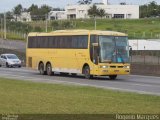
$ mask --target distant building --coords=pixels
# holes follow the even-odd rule
[[[48,15],[48,20],[56,20],[59,19],[57,20],[63,19],[67,19],[66,12],[67,11],[50,11]]]
[[[23,12],[19,15],[14,15],[13,18],[14,16],[14,21],[17,21],[15,20],[22,22],[28,22],[32,21],[31,17],[30,12]],[[12,21],[13,21],[13,20],[12,19]]]
[[[88,9],[89,9],[91,5],[67,5],[65,9],[66,11],[67,19],[74,19],[85,18],[89,18],[88,13]]]
[[[99,4],[96,5],[98,9],[99,8],[104,9],[106,13],[105,19],[106,18],[113,18],[130,19],[139,19],[139,6],[137,5],[109,5],[107,4],[108,2],[104,0],[103,1],[103,3]],[[86,18],[90,18],[88,14],[88,11],[92,5],[68,5],[67,7],[66,5],[65,11],[66,9],[66,14],[68,19],[73,19]]]

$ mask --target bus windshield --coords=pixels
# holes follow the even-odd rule
[[[129,52],[128,41],[128,37],[124,36],[118,37],[120,36],[99,36],[100,53],[100,60],[103,64],[104,62],[115,63],[128,63],[129,61]]]

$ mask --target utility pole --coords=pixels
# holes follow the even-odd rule
[[[95,21],[94,25],[95,31],[96,29],[96,25],[97,27],[96,22],[96,15],[94,18],[94,23]]]
[[[6,13],[4,13],[4,39],[6,39]]]
[[[47,13],[45,17],[46,19],[46,32],[48,32],[48,28],[47,17]]]
[[[1,38],[3,38],[3,18],[1,18]]]

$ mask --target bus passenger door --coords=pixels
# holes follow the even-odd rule
[[[98,65],[99,59],[99,50],[98,43],[93,43],[93,63],[97,65]]]
[[[98,69],[99,57],[99,48],[98,43],[93,43],[93,56],[92,57],[94,58],[92,58],[94,65],[92,66],[93,70],[93,74],[97,74],[98,73]]]

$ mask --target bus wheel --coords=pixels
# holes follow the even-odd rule
[[[83,69],[83,73],[86,79],[90,79],[93,78],[93,75],[90,75],[90,70],[89,66],[85,66]]]
[[[44,69],[44,65],[45,64],[41,63],[39,65],[39,71],[41,75],[44,75],[45,73]]]
[[[108,77],[112,80],[115,80],[117,76],[118,75],[111,75]]]
[[[50,63],[48,63],[46,67],[47,75],[51,76],[52,74],[52,67]]]

